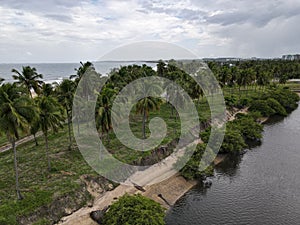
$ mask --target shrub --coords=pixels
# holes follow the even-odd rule
[[[249,111],[254,112],[260,112],[262,116],[264,116],[266,117],[274,115],[276,113],[274,109],[273,109],[269,106],[267,101],[265,100],[256,100],[252,102],[250,108],[249,106]]]
[[[275,114],[282,116],[286,116],[287,114],[286,110],[285,109],[278,101],[273,98],[268,98],[267,101],[268,106],[269,106],[276,112]]]
[[[232,122],[233,129],[238,130],[242,135],[245,140],[260,140],[262,137],[263,125],[260,124],[256,122],[254,118],[248,115],[245,115],[241,117]]]
[[[160,204],[139,194],[137,195],[131,196],[127,195],[120,197],[118,201],[112,204],[108,212],[104,214],[103,221],[103,225],[141,225],[139,224],[148,225],[165,225],[164,218],[165,214],[163,209]]]
[[[220,153],[236,153],[241,151],[247,146],[242,136],[238,130],[232,129],[230,127],[226,129],[226,131],[222,145],[220,151]]]
[[[206,149],[206,145],[204,144],[199,144],[196,149],[189,161],[186,164],[180,171],[181,175],[185,178],[189,180],[196,179],[200,179],[204,177],[205,176],[212,176],[213,174],[213,168],[210,164],[208,167],[205,164],[204,167],[207,167],[207,168],[204,170],[200,170],[200,164],[202,159],[203,153],[204,153]],[[207,157],[210,158],[212,157]]]
[[[279,102],[282,107],[289,111],[296,109],[298,105],[299,100],[299,96],[295,93],[293,92],[289,89],[278,88],[273,90],[272,89],[269,94],[271,98],[273,98]]]

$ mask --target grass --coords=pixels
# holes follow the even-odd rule
[[[21,191],[24,196],[24,200],[20,201],[16,201],[15,186],[15,179],[13,167],[13,155],[11,150],[0,155],[0,178],[0,224],[17,224],[16,218],[27,215],[33,212],[38,208],[49,204],[58,197],[66,195],[74,195],[81,187],[82,183],[79,177],[84,174],[91,174],[96,175],[90,167],[86,164],[78,150],[69,151],[67,146],[67,130],[63,128],[59,133],[50,135],[49,140],[49,146],[51,150],[52,170],[49,174],[47,170],[47,164],[43,137],[37,138],[40,144],[37,148],[33,141],[23,144],[17,148],[18,154]]]
[[[180,131],[181,127],[180,126],[180,118],[176,118],[175,114],[172,115],[172,110],[171,106],[167,104],[163,104],[160,109],[160,111],[155,111],[150,113],[149,118],[146,124],[146,136],[149,137],[150,133],[148,125],[150,120],[155,117],[159,117],[163,119],[167,126],[167,134],[160,145],[165,145],[169,143],[180,136],[181,132]],[[103,142],[108,149],[114,156],[114,157],[123,162],[131,164],[132,162],[141,158],[149,155],[152,151],[145,151],[147,152],[139,151],[135,151],[125,146],[118,140],[113,132],[109,133],[110,139],[110,143],[108,143],[107,139],[103,137]],[[133,114],[135,113],[131,111],[130,120],[130,125],[132,133],[138,138],[141,139],[142,137],[142,116]],[[197,106],[199,114],[199,118],[207,120],[210,115],[210,110],[206,101],[202,100]]]

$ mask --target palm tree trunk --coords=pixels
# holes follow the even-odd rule
[[[110,144],[110,140],[109,133],[109,129],[107,132],[107,140],[109,146]]]
[[[71,120],[68,109],[67,112],[68,122],[68,126],[69,140],[69,150],[71,150],[72,143],[71,130]]]
[[[31,91],[30,88],[28,89],[31,99],[33,99],[33,96]]]
[[[143,112],[143,125],[142,123],[143,128],[142,126],[143,139],[146,139],[145,129],[146,121],[146,111],[144,107]]]
[[[45,138],[46,152],[46,153],[48,164],[48,170],[50,173],[51,169],[51,163],[49,155],[49,152],[48,139],[47,133],[44,134]]]
[[[174,109],[173,105],[170,104],[171,108],[171,117],[173,117],[174,113]]]
[[[17,154],[16,148],[15,141],[13,138],[11,142],[14,154],[14,166],[15,172],[16,184],[16,188],[17,196],[18,200],[22,200],[23,199],[23,195],[22,197],[19,186],[19,178],[18,169]]]
[[[79,136],[80,134],[80,130],[79,119],[78,114],[79,116],[79,112],[77,110],[77,117],[76,115],[77,125],[77,130]]]
[[[36,134],[33,134],[34,140],[37,147],[39,145],[36,137]]]

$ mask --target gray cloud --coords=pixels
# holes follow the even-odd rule
[[[65,61],[91,59],[96,59],[116,46],[131,42],[148,40],[161,41],[176,43],[193,51],[201,57],[220,56],[239,56],[278,57],[282,54],[289,53],[300,53],[300,48],[298,38],[300,34],[300,0],[240,0],[236,1],[230,0],[180,0],[176,1],[170,0],[133,0],[123,1],[111,0],[107,1],[97,0],[84,0],[80,1],[66,0],[49,0],[45,1],[33,0],[22,1],[16,0],[0,0],[0,63],[13,60],[50,61],[65,59]],[[29,58],[27,51],[32,53]],[[21,54],[13,54],[18,51]]]
[[[66,15],[52,14],[49,14],[45,15],[45,17],[56,20],[61,22],[72,23],[73,20],[72,17]]]
[[[238,8],[231,10],[229,9],[215,15],[206,17],[206,22],[211,23],[220,24],[224,26],[237,24],[250,23],[258,27],[261,27],[266,25],[271,21],[278,18],[286,19],[300,14],[300,4],[292,4],[284,3],[277,1],[277,3],[271,1],[263,4],[261,4],[261,1],[253,1],[249,7],[248,4],[238,6]]]

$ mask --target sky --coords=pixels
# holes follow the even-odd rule
[[[23,1],[17,0],[0,0],[0,63],[35,62],[76,62],[88,60],[97,60],[117,47],[137,42],[150,41],[165,42],[178,45],[191,51],[201,58],[206,57],[280,57],[284,54],[293,54],[300,53],[299,39],[300,35],[300,0],[294,0],[166,0],[84,0],[80,1],[66,0],[27,0]]]

